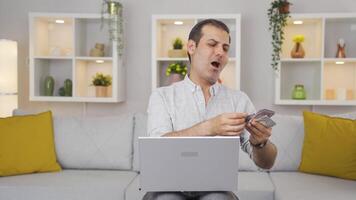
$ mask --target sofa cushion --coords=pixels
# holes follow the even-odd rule
[[[304,112],[305,134],[302,155],[302,159],[299,170],[304,172],[338,177],[348,179],[356,180],[356,120],[333,117],[310,112]]]
[[[277,125],[273,128],[272,132],[271,141],[277,146],[278,152],[277,157],[274,165],[270,171],[297,171],[300,163],[302,147],[304,136],[304,131],[303,118],[300,116],[278,115],[275,115],[273,118]]]
[[[269,200],[274,200],[274,188],[270,179],[267,173],[263,172],[240,172],[239,174],[238,191],[233,191],[239,198],[239,200],[262,200],[260,199]],[[141,200],[146,192],[139,190],[139,175],[129,186],[126,191],[126,199],[131,200]]]
[[[131,169],[132,165],[132,145],[133,123],[133,115],[131,114],[119,115],[121,116],[105,117],[55,117],[54,122],[55,142],[58,159],[63,168],[97,169],[120,169],[124,170]]]
[[[29,199],[44,200],[94,200],[102,199],[109,200],[124,200],[124,193],[126,188],[129,184],[138,174],[134,172],[106,170],[107,171],[95,170],[91,171],[87,170],[65,170],[55,173],[44,173],[0,178],[0,199],[13,200],[25,200]]]
[[[298,172],[271,172],[270,176],[275,187],[275,200],[317,200],[315,199],[332,200],[336,199],[339,200],[346,200],[355,199],[356,195],[356,181],[346,180],[342,179],[323,176],[307,174]]]
[[[58,171],[62,169],[57,162],[54,144],[53,125],[52,116],[51,112],[45,112],[35,115],[21,116],[17,116],[5,118],[0,118],[0,176],[4,176],[40,172]]]

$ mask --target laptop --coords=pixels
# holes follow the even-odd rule
[[[240,143],[239,137],[139,137],[140,173],[140,186],[143,191],[233,191],[237,191],[238,179],[238,167]]]

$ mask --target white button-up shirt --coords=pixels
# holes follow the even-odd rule
[[[151,94],[148,109],[148,132],[149,136],[161,136],[169,132],[182,130],[193,126],[201,122],[212,118],[220,114],[224,113],[239,112],[254,113],[255,109],[252,103],[246,94],[240,91],[230,89],[218,83],[212,85],[209,89],[211,96],[206,105],[202,89],[200,86],[195,84],[186,76],[184,80],[165,87],[158,88]],[[241,149],[251,156],[251,148],[249,142],[249,133],[246,130],[240,135]]]

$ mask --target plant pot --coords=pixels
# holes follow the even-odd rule
[[[187,55],[187,54],[186,50],[180,49],[172,49],[168,51],[168,57],[178,57],[176,58],[182,57],[186,57]]]
[[[169,85],[174,84],[172,83],[178,82],[182,80],[183,80],[183,76],[181,74],[173,73],[169,76]]]
[[[288,14],[289,12],[290,7],[290,3],[289,2],[285,2],[280,8],[279,6],[279,13],[282,14]]]
[[[107,97],[107,88],[109,87],[103,86],[95,86],[96,92],[96,97]]]
[[[297,42],[297,44],[296,42],[291,52],[291,57],[294,58],[304,58],[305,54],[305,52],[303,46],[302,47],[301,43]]]

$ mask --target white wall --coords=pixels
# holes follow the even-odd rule
[[[37,111],[51,109],[56,115],[96,115],[117,114],[127,112],[145,111],[151,90],[150,65],[151,14],[198,14],[221,13],[242,13],[242,63],[242,90],[248,94],[257,108],[271,108],[282,114],[300,114],[302,110],[310,110],[327,113],[343,113],[356,110],[355,106],[348,107],[340,106],[277,106],[273,105],[274,95],[274,75],[270,65],[271,55],[270,34],[268,27],[267,9],[271,0],[145,0],[123,0],[125,18],[127,83],[127,102],[114,104],[94,103],[61,103],[29,102],[29,68],[27,63],[28,53],[28,12],[55,12],[100,13],[102,0],[0,0],[0,38],[4,38],[18,41],[19,55],[19,105],[22,109]],[[294,4],[290,10],[295,13],[342,12],[356,12],[356,1],[350,0],[342,0],[338,1],[332,0],[315,1],[307,0],[290,0]]]

